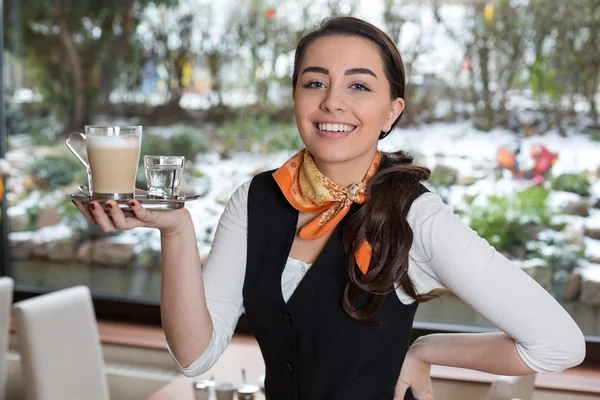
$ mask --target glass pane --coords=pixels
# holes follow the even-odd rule
[[[294,120],[291,80],[295,45],[300,36],[328,15],[349,13],[379,25],[399,45],[407,71],[406,106],[397,130],[379,144],[382,150],[406,150],[434,172],[427,186],[442,197],[464,221],[559,300],[587,334],[600,336],[600,123],[598,116],[598,59],[592,1],[564,2],[559,11],[541,1],[441,2],[435,7],[406,1],[360,0],[241,1],[191,0],[74,2],[71,9],[54,9],[54,2],[4,2],[5,56],[3,70],[9,149],[8,210],[3,210],[10,222],[11,270],[18,284],[51,289],[77,284],[88,284],[96,294],[158,302],[160,286],[160,245],[158,232],[141,228],[126,232],[104,233],[86,220],[65,197],[87,183],[85,169],[64,144],[69,132],[82,132],[86,124],[143,125],[141,155],[184,156],[186,160],[180,193],[204,195],[186,204],[193,216],[202,258],[208,254],[218,220],[232,192],[256,173],[281,166],[302,144]],[[416,321],[484,326],[489,322],[452,295],[421,305]],[[142,156],[136,186],[145,189]],[[74,139],[75,146],[85,156],[85,147]],[[563,19],[549,18],[558,11]]]

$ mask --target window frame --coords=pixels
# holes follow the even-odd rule
[[[104,320],[161,326],[160,305],[158,301],[149,300],[141,298],[128,298],[93,294],[93,301],[97,320]],[[460,332],[473,333],[489,332],[495,330],[491,327],[440,322],[415,321],[411,335],[411,341],[423,335],[435,333],[456,333]],[[0,242],[0,276],[14,276],[12,268],[8,238],[9,230],[8,218],[5,211],[7,211],[6,190],[2,193],[0,215],[0,228],[2,235]],[[4,74],[2,73],[4,64],[4,46],[0,54],[0,158],[4,158],[7,148],[6,113],[4,93]],[[600,334],[596,335],[586,335],[586,343],[587,353],[584,363],[600,365]],[[20,285],[16,281],[13,301],[15,302],[49,292],[51,288],[45,288]],[[242,315],[236,327],[236,333],[251,333],[244,315]],[[0,43],[4,43],[4,18],[0,19]],[[3,0],[0,0],[0,18],[4,14]],[[6,184],[6,179],[2,175],[2,182]]]

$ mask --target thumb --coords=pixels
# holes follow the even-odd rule
[[[151,225],[157,221],[154,221],[153,213],[146,209],[136,200],[129,201],[129,205],[134,214],[137,219],[145,225]]]
[[[410,386],[407,382],[403,381],[398,381],[398,382],[395,389],[394,396],[393,400],[403,400],[407,391]]]

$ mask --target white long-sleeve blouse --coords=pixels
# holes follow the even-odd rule
[[[471,229],[434,193],[425,193],[414,201],[406,218],[415,234],[409,255],[409,275],[419,293],[426,293],[437,288],[447,288],[496,326],[514,339],[518,353],[529,367],[538,372],[558,372],[582,362],[585,356],[585,341],[581,330],[565,310],[546,291],[524,272],[499,253]],[[213,336],[207,350],[188,367],[178,366],[186,376],[195,376],[204,373],[216,362],[229,343],[240,315],[244,312],[242,294],[246,265],[247,231],[247,199],[250,180],[239,187],[230,199],[221,217],[212,246],[203,270],[206,299],[213,325]],[[289,257],[282,276],[282,291],[287,301],[311,265]],[[415,301],[398,287],[395,292],[402,303],[407,304]]]

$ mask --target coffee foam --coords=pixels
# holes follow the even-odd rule
[[[89,135],[85,137],[87,142],[87,147],[102,148],[126,148],[139,147],[141,143],[141,137],[133,137],[111,136],[97,136]]]

